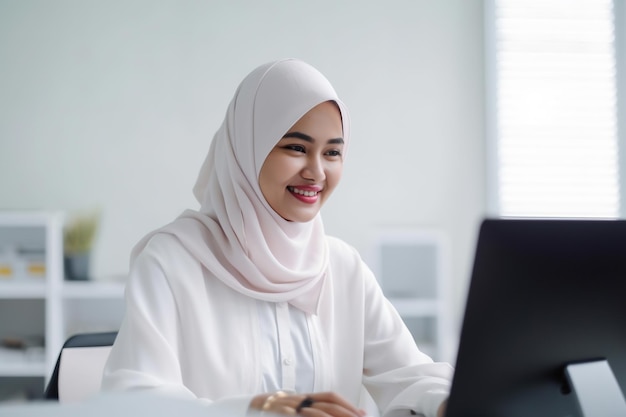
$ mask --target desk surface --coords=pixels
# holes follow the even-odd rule
[[[232,417],[232,413],[225,409],[207,406],[196,402],[164,398],[145,394],[133,393],[131,394],[109,394],[97,396],[90,400],[81,403],[65,404],[50,401],[34,402],[20,404],[0,405],[0,417],[118,417]]]

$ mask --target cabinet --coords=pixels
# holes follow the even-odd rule
[[[369,263],[377,277],[384,293],[401,315],[420,349],[436,360],[452,362],[454,358],[452,353],[455,345],[452,335],[450,319],[450,307],[447,302],[449,291],[448,284],[449,258],[449,244],[446,236],[443,232],[435,230],[407,229],[388,229],[378,231],[374,239],[374,246]]]
[[[115,330],[119,327],[123,313],[123,282],[72,281],[64,281],[63,260],[63,233],[64,213],[35,211],[15,212],[0,212],[0,401],[40,397],[52,371],[63,343],[71,334],[86,331]]]

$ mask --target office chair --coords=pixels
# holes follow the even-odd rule
[[[44,393],[44,398],[50,400],[56,400],[63,403],[78,402],[99,391],[104,366],[113,343],[117,335],[117,331],[113,332],[85,333],[72,336],[66,340],[58,357],[53,373]]]

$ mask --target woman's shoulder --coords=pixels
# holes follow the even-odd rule
[[[360,256],[357,250],[351,245],[345,241],[337,237],[327,235],[326,238],[331,255],[331,257],[333,253],[339,253],[343,256],[348,255],[357,257],[361,257]]]
[[[147,235],[133,250],[131,258],[131,274],[141,281],[151,281],[160,276],[168,282],[169,289],[178,294],[197,291],[196,283],[204,276],[201,263],[183,244],[178,237],[172,234],[159,231]]]
[[[137,244],[133,250],[131,259],[137,262],[155,262],[160,264],[167,263],[174,259],[181,261],[191,256],[179,239],[173,234],[158,231],[150,234],[145,237]]]
[[[346,270],[362,269],[364,265],[362,258],[357,249],[350,244],[339,238],[331,236],[327,236],[327,241],[328,245],[330,262],[334,269],[339,268]]]
[[[330,283],[335,292],[341,292],[349,295],[356,303],[358,299],[362,299],[368,291],[376,285],[376,279],[369,267],[361,257],[357,249],[350,244],[336,237],[327,237],[329,253]]]
[[[154,252],[158,253],[163,252],[168,253],[173,250],[174,251],[179,250],[182,246],[180,240],[175,236],[173,234],[161,232],[155,232],[145,237],[147,238],[144,239],[143,250],[149,252]]]

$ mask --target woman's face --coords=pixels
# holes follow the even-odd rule
[[[344,146],[341,115],[336,103],[328,101],[320,104],[313,108],[295,123],[271,151],[264,162],[259,175],[259,185],[264,197],[272,208],[285,220],[299,222],[307,222],[314,218],[339,182],[343,167],[343,150]]]

